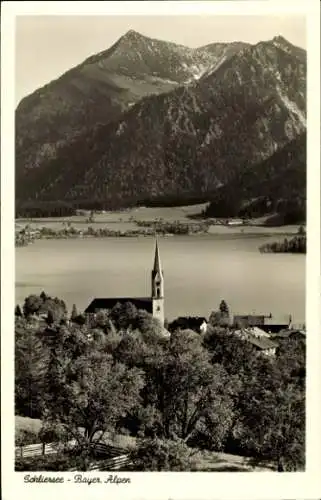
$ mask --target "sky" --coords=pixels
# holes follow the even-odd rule
[[[193,47],[201,46],[209,43],[225,41],[241,41],[253,43],[270,39],[277,35],[281,35],[294,44],[306,49],[306,33],[304,16],[293,16],[285,15],[273,16],[268,15],[256,16],[209,15],[205,16],[152,16],[148,15],[124,16],[78,16],[74,15],[66,16],[16,16],[15,56],[15,95],[17,103],[25,96],[59,76],[69,69],[81,63],[84,59],[109,47],[130,29],[137,31],[144,35]]]

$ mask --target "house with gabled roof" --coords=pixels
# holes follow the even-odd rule
[[[256,351],[265,355],[271,356],[275,356],[276,352],[276,349],[279,345],[268,338],[264,337],[259,338],[249,335],[246,339],[255,349]]]
[[[291,328],[292,320],[291,315],[287,315],[276,317],[271,314],[267,315],[261,314],[255,315],[257,314],[234,315],[233,322],[234,327],[239,328],[252,328],[256,327],[268,333],[276,333],[282,330]]]

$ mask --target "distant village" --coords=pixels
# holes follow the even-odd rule
[[[219,311],[213,313],[208,320],[204,317],[179,317],[169,326],[170,330],[174,331],[178,328],[185,329],[190,329],[205,334],[210,327],[224,328],[227,335],[234,335],[243,340],[251,344],[255,350],[259,353],[270,356],[275,356],[279,339],[285,339],[295,337],[301,337],[305,338],[306,334],[305,325],[296,325],[292,323],[291,315],[277,318],[271,313],[267,315],[261,314],[254,314],[234,315],[231,317],[229,313],[223,313]],[[223,299],[221,305],[227,306]]]

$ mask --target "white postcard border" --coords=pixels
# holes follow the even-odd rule
[[[103,496],[133,500],[180,499],[188,500],[259,499],[316,499],[321,497],[321,458],[320,454],[321,390],[320,252],[320,25],[320,8],[318,0],[294,1],[250,1],[137,2],[3,2],[1,21],[1,83],[1,223],[1,262],[2,266],[1,293],[1,314],[2,380],[1,384],[2,418],[2,487],[4,500],[12,500],[21,496],[25,499],[41,499],[45,496],[67,498],[73,496],[89,499]],[[132,473],[117,474],[133,478],[131,484],[119,485],[77,485],[70,482],[62,485],[42,484],[30,485],[23,482],[24,473],[15,473],[13,469],[14,457],[14,412],[13,408],[14,380],[14,327],[13,323],[14,299],[14,141],[14,67],[15,15],[52,14],[167,15],[229,15],[260,15],[289,14],[306,15],[307,20],[308,86],[308,243],[306,274],[306,310],[308,335],[307,355],[307,468],[305,473]],[[70,473],[49,475],[71,477]],[[93,476],[98,474],[93,472],[86,475]]]

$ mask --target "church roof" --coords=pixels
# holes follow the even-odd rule
[[[156,240],[155,253],[153,271],[156,272],[162,272],[162,268],[161,263],[159,251],[157,237]]]
[[[102,309],[112,309],[117,303],[121,304],[130,303],[134,305],[138,309],[142,309],[152,314],[153,310],[153,299],[148,297],[147,298],[133,297],[114,297],[112,298],[96,298],[92,300],[92,301],[86,309],[84,313],[94,313]]]

